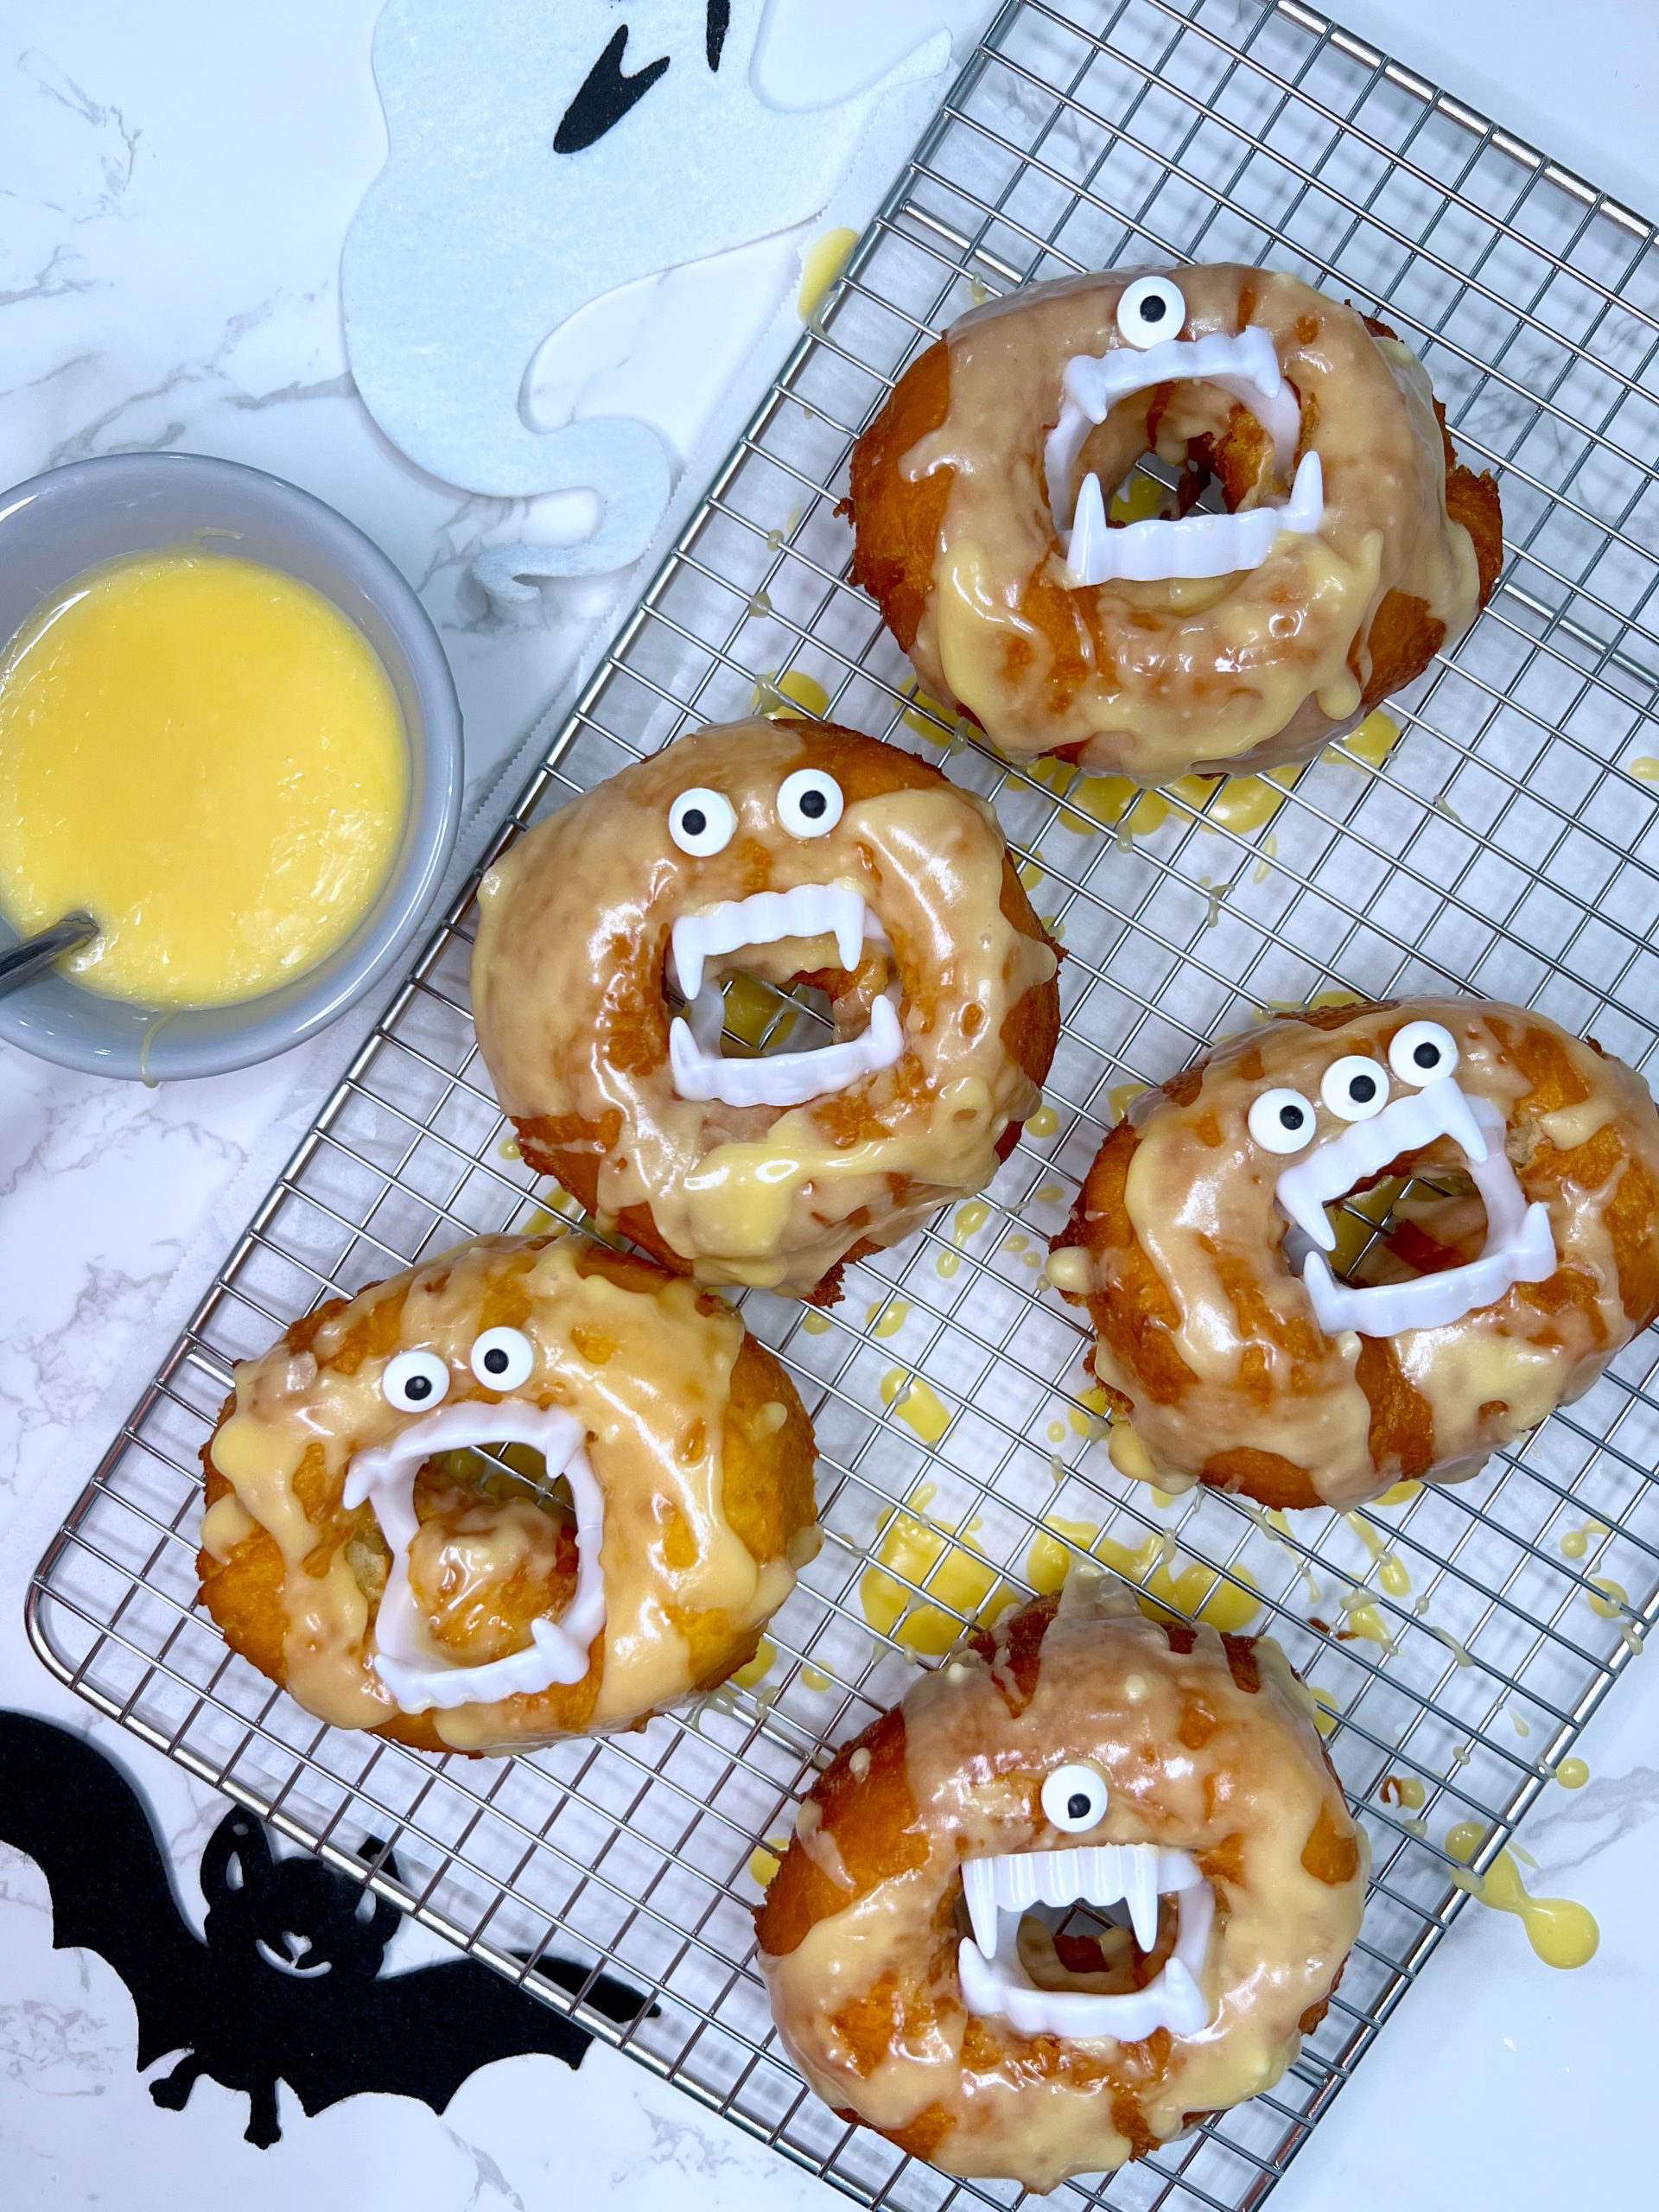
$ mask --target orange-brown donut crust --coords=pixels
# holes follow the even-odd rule
[[[840,1749],[817,1783],[757,1915],[757,1942],[781,2032],[815,2088],[847,2119],[871,2124],[902,2149],[960,2175],[1012,2177],[1041,2191],[1071,2173],[1145,2157],[1181,2126],[1263,2086],[1322,2018],[1360,1919],[1365,1850],[1294,1675],[1274,1644],[1177,1622],[1145,1620],[1121,1592],[1080,1581],[972,1633],[962,1655]],[[1211,1960],[1224,2042],[1241,2015],[1239,2078],[1231,2081],[1210,2031],[1201,2076],[1189,2075],[1192,2046],[1163,2028],[1135,2044],[1028,2035],[964,2010],[957,1969],[961,1859],[987,1853],[1067,1847],[1040,1808],[1044,1772],[1065,1758],[1095,1761],[1111,1783],[1110,1841],[1153,1841],[1192,1852],[1218,1895],[1218,1928],[1235,1933]],[[1102,1955],[1090,1939],[1060,1936],[1054,1947],[1063,1966],[1097,1971]],[[1173,1934],[1166,1915],[1156,1948],[1132,1967],[1132,1986],[1160,1970]],[[890,2076],[902,2054],[912,2061],[908,2094]],[[1282,1984],[1262,2013],[1253,2007],[1274,1983]]]
[[[945,424],[950,413],[951,375],[950,341],[941,338],[910,364],[850,456],[850,493],[843,506],[855,530],[851,576],[874,600],[899,648],[910,654],[935,589],[935,568],[956,471],[941,461],[912,478],[905,474],[905,459]],[[1351,650],[1349,666],[1362,687],[1357,718],[1420,676],[1446,640],[1446,628],[1421,598],[1390,588]],[[1480,607],[1489,602],[1503,563],[1502,512],[1497,482],[1490,471],[1477,474],[1459,461],[1446,427],[1445,408],[1434,401],[1444,449],[1446,513],[1470,533],[1478,569]],[[1071,591],[1040,569],[1032,574],[1020,605],[1021,619],[1046,636],[1053,655],[1049,689],[1056,700],[1069,698],[1090,672],[1077,647],[1077,624],[1094,629],[1089,595]],[[1219,480],[1232,508],[1258,480],[1266,435],[1245,407],[1236,405],[1224,438],[1194,440],[1190,459]],[[1038,748],[1097,766],[1087,740]],[[1384,322],[1361,317],[1373,338],[1393,340],[1395,335]],[[1034,450],[1054,424],[1052,416],[1032,425]],[[1252,769],[1295,754],[1253,753]],[[1241,328],[1250,317],[1249,294],[1241,298]]]
[[[722,1438],[722,1508],[728,1522],[760,1562],[784,1558],[816,1519],[813,1430],[790,1377],[773,1354],[746,1334],[733,1368]],[[221,1560],[203,1548],[197,1558],[200,1601],[234,1650],[277,1685],[286,1684],[284,1563],[276,1541],[257,1525]],[[491,1616],[470,1625],[473,1659],[524,1647],[533,1619],[562,1610],[575,1586],[576,1555],[567,1522],[550,1513],[551,1571],[517,1574],[493,1588]],[[314,1444],[296,1482],[318,1530],[317,1570],[342,1547],[372,1606],[384,1591],[391,1557],[370,1503],[348,1512],[339,1503]],[[708,1613],[685,1613],[675,1624],[687,1640],[694,1692],[713,1688],[748,1662],[760,1641],[758,1628],[738,1632]],[[397,1291],[369,1307],[330,1356],[330,1364],[346,1373],[397,1348],[404,1298]],[[490,1283],[480,1329],[520,1325],[529,1308],[521,1278],[531,1257],[550,1240],[529,1240]],[[644,1258],[583,1244],[577,1256],[578,1272],[646,1295],[669,1278]],[[550,1688],[537,1700],[554,1734],[582,1733],[589,1725],[601,1675],[597,1666],[580,1683]],[[441,1737],[430,1713],[397,1713],[372,1732],[417,1750],[445,1756],[458,1748]],[[352,1301],[336,1297],[291,1323],[279,1342],[291,1353],[311,1352],[320,1330]],[[232,1393],[200,1452],[207,1510],[232,1492],[213,1458],[213,1441],[237,1407]],[[760,1432],[754,1418],[769,1403],[783,1407],[781,1427]],[[424,1473],[416,1491],[423,1526],[435,1501]],[[421,1598],[435,1610],[439,1598],[416,1581]],[[698,1310],[715,1313],[718,1302],[700,1294]]]
[[[532,1112],[514,1108],[510,1110],[522,1157],[539,1173],[554,1178],[582,1205],[675,1274],[696,1274],[696,1263],[672,1247],[647,1204],[627,1204],[607,1214],[602,1211],[602,1179],[627,1136],[621,1111],[612,1106],[597,1114]],[[905,751],[841,726],[779,715],[764,726],[795,740],[800,766],[823,769],[839,783],[849,811],[861,802],[901,791],[958,793],[937,768]],[[840,1150],[881,1141],[893,1135],[894,1116],[917,1102],[906,1087],[919,1064],[906,1058],[887,1094],[867,1082],[843,1096],[812,1101],[810,1111]],[[1051,1065],[1061,1027],[1058,986],[1052,976],[1027,988],[1009,1007],[999,1030],[1006,1058],[1039,1087]],[[1012,857],[1003,853],[998,910],[1012,931],[1062,957],[1032,906]],[[890,1241],[872,1213],[869,1236],[855,1242],[810,1285],[796,1290],[804,1302],[827,1306],[838,1300],[843,1268]],[[906,976],[906,1006],[925,1030],[950,1016],[942,977]],[[666,1061],[668,1011],[657,1003],[645,1018],[633,1050],[636,1065],[643,1070]],[[767,853],[753,845],[738,895],[772,888]],[[913,1179],[893,1173],[884,1215],[903,1212],[916,1199]],[[1004,1127],[995,1143],[995,1158],[1005,1160],[1019,1139],[1024,1122],[1014,1119]],[[820,971],[799,979],[833,990],[846,977]],[[678,758],[684,741],[666,757]]]
[[[1089,1291],[1068,1300],[1085,1304],[1097,1338],[1090,1360],[1115,1410],[1150,1448],[1160,1480],[1198,1481],[1281,1509],[1358,1503],[1402,1479],[1460,1479],[1536,1423],[1503,1397],[1437,1406],[1418,1358],[1407,1374],[1397,1338],[1357,1338],[1351,1378],[1364,1405],[1363,1450],[1372,1471],[1332,1490],[1329,1464],[1317,1453],[1276,1451],[1262,1440],[1344,1381],[1304,1293],[1284,1295],[1281,1219],[1257,1249],[1211,1253],[1230,1307],[1238,1369],[1229,1389],[1201,1378],[1180,1347],[1187,1290],[1154,1262],[1135,1218],[1129,1188],[1143,1146],[1180,1118],[1245,1173],[1252,1147],[1233,1116],[1224,1132],[1218,1114],[1245,1104],[1252,1090],[1284,1084],[1317,1099],[1319,1070],[1350,1050],[1385,1052],[1389,1037],[1414,1018],[1472,1024],[1507,1090],[1508,1150],[1526,1199],[1549,1205],[1561,1263],[1544,1282],[1516,1284],[1499,1305],[1452,1325],[1446,1337],[1477,1325],[1560,1364],[1560,1403],[1581,1394],[1621,1347],[1659,1314],[1659,1118],[1640,1079],[1592,1043],[1580,1045],[1541,1014],[1478,1001],[1349,1002],[1288,1013],[1249,1037],[1230,1039],[1141,1099],[1105,1138],[1053,1251],[1076,1248],[1090,1255]],[[1580,1225],[1571,1252],[1561,1249],[1570,1224]],[[1599,1264],[1583,1256],[1590,1238],[1598,1240]],[[1589,1117],[1578,1142],[1573,1116]],[[1396,1161],[1372,1182],[1414,1164]]]

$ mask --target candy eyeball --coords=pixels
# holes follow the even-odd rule
[[[528,1380],[535,1366],[535,1350],[530,1339],[518,1329],[502,1325],[484,1332],[473,1344],[469,1362],[475,1378],[486,1387],[504,1392],[514,1390]]]
[[[1389,1098],[1389,1076],[1381,1063],[1366,1056],[1355,1054],[1339,1058],[1325,1070],[1320,1084],[1320,1096],[1326,1107],[1340,1119],[1352,1122],[1368,1119],[1382,1110]]]
[[[1172,280],[1160,275],[1138,277],[1123,290],[1116,309],[1118,331],[1127,342],[1141,350],[1179,336],[1188,309],[1183,293]]]
[[[450,1377],[448,1363],[438,1355],[427,1350],[410,1350],[396,1354],[388,1363],[382,1377],[382,1391],[388,1402],[397,1411],[414,1413],[428,1411],[439,1405],[448,1391]]]
[[[710,857],[723,850],[735,831],[737,816],[729,800],[721,792],[705,787],[692,787],[677,796],[669,810],[669,829],[675,845],[692,857]]]
[[[843,812],[843,794],[835,779],[821,770],[805,767],[787,776],[779,790],[778,813],[784,828],[797,838],[816,838],[833,829]]]
[[[1288,1154],[1302,1150],[1312,1140],[1317,1127],[1313,1104],[1297,1090],[1278,1086],[1262,1093],[1252,1103],[1246,1120],[1249,1134],[1257,1144],[1272,1154]]]
[[[1395,1033],[1389,1047],[1389,1066],[1400,1079],[1419,1087],[1454,1072],[1459,1061],[1459,1047],[1448,1029],[1431,1020],[1421,1020],[1409,1022]]]
[[[1065,1833],[1080,1833],[1095,1827],[1105,1817],[1109,1796],[1106,1781],[1097,1768],[1084,1761],[1063,1764],[1047,1775],[1039,1796],[1043,1811],[1052,1825]]]

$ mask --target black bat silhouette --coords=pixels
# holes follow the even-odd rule
[[[157,2106],[181,2111],[202,2075],[249,2097],[248,2141],[264,2147],[279,2139],[276,2082],[287,2081],[308,2117],[353,2094],[377,2092],[412,2095],[442,2113],[472,2071],[499,2057],[540,2051],[578,2067],[592,2038],[576,2024],[480,1962],[465,1958],[381,1976],[383,1952],[403,1916],[397,1907],[314,1858],[274,1856],[264,1825],[238,1807],[217,1826],[202,1852],[199,1878],[207,1906],[205,1942],[185,1922],[142,1799],[118,1767],[80,1738],[28,1715],[0,1711],[0,1836],[39,1864],[51,1891],[54,1948],[92,1948],[108,1961],[131,1993],[137,2017],[137,2070],[182,2052],[173,2070],[149,2085]],[[586,1997],[608,2018],[625,2024],[642,2017],[647,2000],[625,1985],[569,1961],[540,1956],[534,1974]],[[383,1846],[369,1841],[363,1855],[380,1859]],[[390,1853],[379,1863],[397,1879]]]

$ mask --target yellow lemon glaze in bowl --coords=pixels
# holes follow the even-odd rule
[[[334,1018],[399,961],[437,887],[454,839],[461,785],[461,727],[452,680],[430,621],[393,565],[343,518],[297,488],[238,465],[192,455],[113,456],[54,472],[0,498],[0,945],[83,906],[104,925],[94,944],[0,1004],[0,1035],[61,1064],[154,1081],[245,1065],[299,1042]]]

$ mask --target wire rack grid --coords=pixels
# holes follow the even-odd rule
[[[1092,1549],[1173,1604],[1270,1628],[1327,1708],[1330,1748],[1373,1842],[1374,1885],[1363,1935],[1328,2018],[1277,2088],[1110,2181],[1066,2184],[1066,2201],[1226,2212],[1262,2201],[1414,1977],[1478,1876],[1659,1614],[1655,1343],[1639,1339],[1584,1397],[1465,1487],[1419,1489],[1365,1516],[1271,1516],[1210,1493],[1175,1501],[1116,1477],[1073,1319],[1039,1288],[1039,1261],[1127,1087],[1158,1079],[1261,1007],[1337,989],[1376,996],[1449,985],[1531,1003],[1649,1071],[1659,1040],[1651,933],[1659,909],[1656,626],[1659,263],[1652,228],[1305,8],[1249,0],[1015,0],[996,17],[855,253],[512,812],[501,839],[683,730],[785,696],[928,753],[995,802],[1040,908],[1065,940],[1065,1025],[1048,1100],[985,1198],[850,1273],[846,1300],[828,1317],[754,1293],[745,1319],[790,1363],[818,1427],[824,1548],[771,1630],[766,1674],[633,1736],[499,1762],[436,1761],[319,1726],[236,1659],[194,1608],[199,1452],[237,1358],[261,1350],[291,1317],[469,1233],[543,1223],[561,1201],[512,1156],[467,1013],[470,893],[446,919],[124,1428],[36,1574],[29,1626],[47,1663],[99,1709],[853,2196],[900,2211],[1018,2201],[1013,2185],[956,2183],[828,2113],[780,2056],[751,1961],[757,1839],[778,1837],[830,1746],[863,1726],[977,1611]],[[1354,741],[1279,782],[1188,784],[1158,798],[995,758],[931,709],[847,573],[851,540],[836,511],[851,443],[915,350],[975,301],[1046,275],[1162,257],[1270,261],[1381,315],[1424,355],[1465,456],[1500,473],[1510,552],[1497,597],[1466,641],[1392,706],[1398,743]],[[640,1993],[628,2018],[595,2002],[601,1967]],[[539,1969],[556,1956],[584,1970],[569,1989]],[[761,1027],[811,1019],[810,1007],[779,1004]]]

